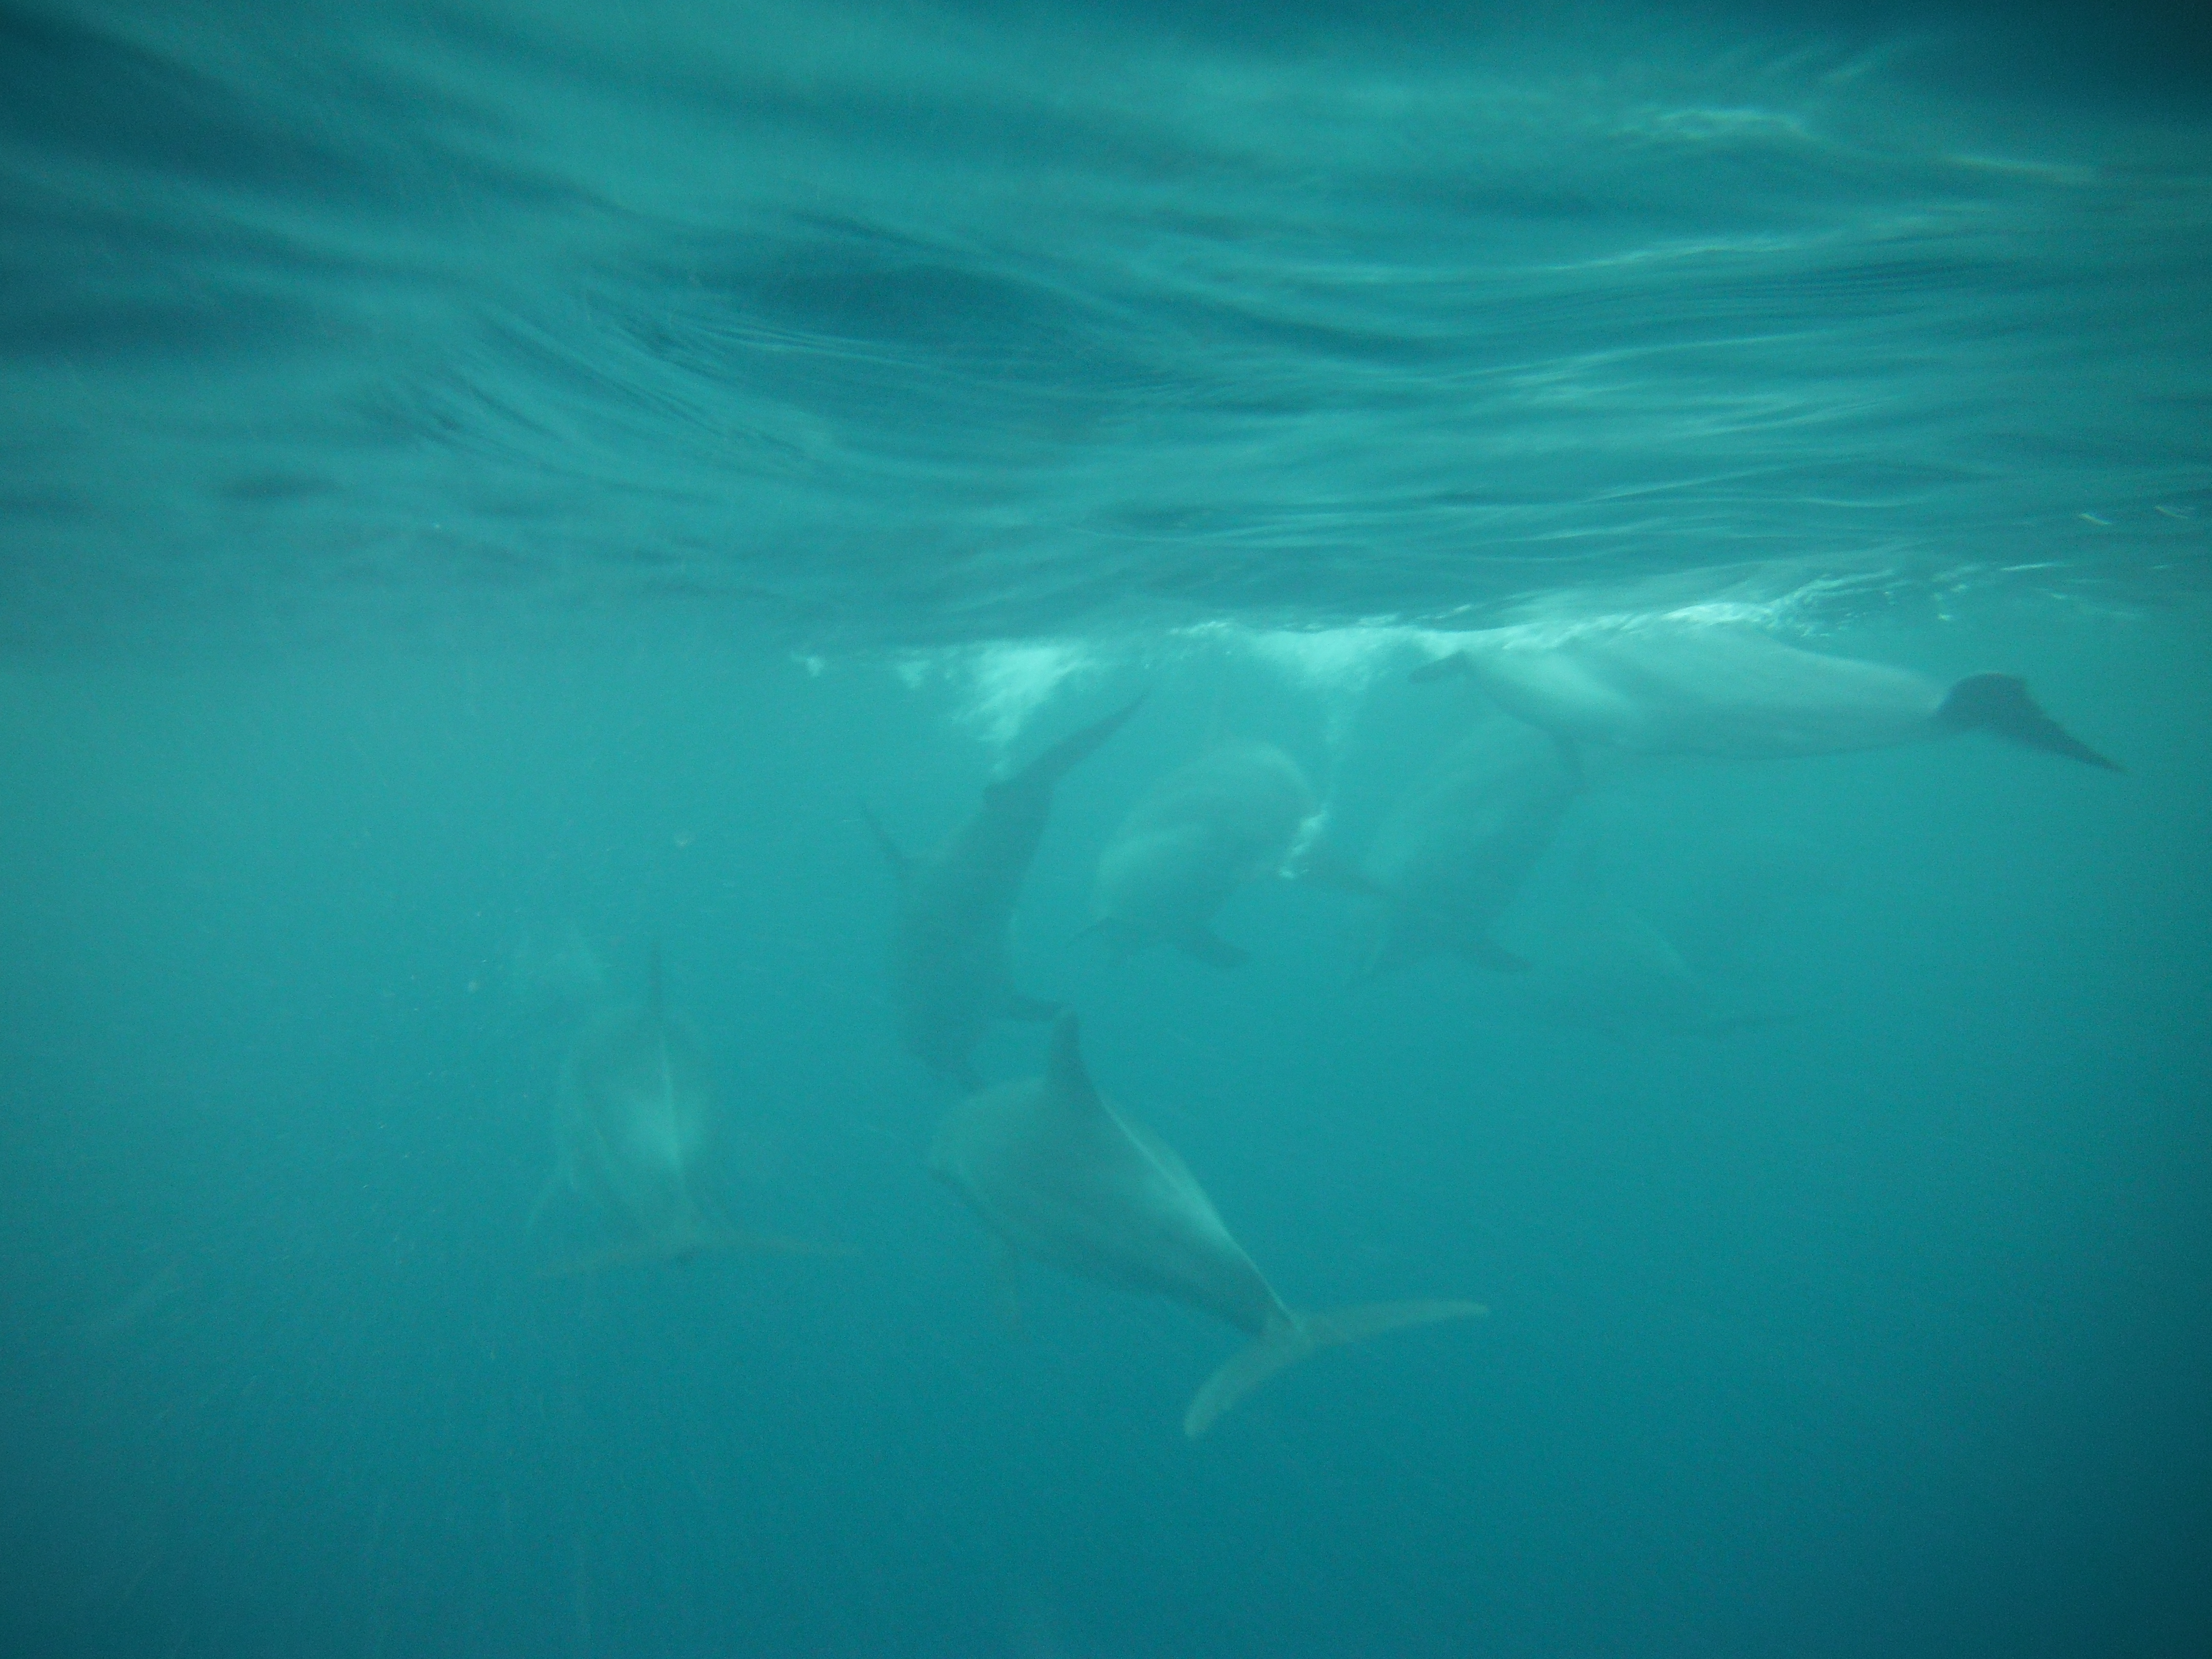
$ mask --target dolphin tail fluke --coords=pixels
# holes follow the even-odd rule
[[[1143,706],[1149,692],[1142,693],[1115,712],[1068,735],[1030,762],[1008,783],[1050,787],[1102,745]]]
[[[1324,1348],[1346,1345],[1403,1328],[1480,1316],[1488,1312],[1480,1304],[1453,1300],[1416,1300],[1360,1305],[1310,1314],[1286,1310],[1270,1317],[1267,1327],[1252,1343],[1222,1365],[1201,1387],[1187,1409],[1183,1425],[1187,1437],[1196,1440],[1240,1400],[1276,1373]]]
[[[2072,736],[2036,704],[2021,678],[1996,673],[1971,675],[1953,685],[1933,718],[1937,726],[1950,730],[1986,730],[2014,743],[2066,757],[2101,769],[2120,771],[2124,769]]]

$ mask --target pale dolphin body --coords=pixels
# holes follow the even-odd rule
[[[1057,1019],[1046,1075],[1001,1085],[957,1105],[940,1125],[929,1155],[928,1169],[951,1187],[1012,1252],[1121,1289],[1160,1294],[1223,1320],[1254,1339],[1201,1386],[1184,1414],[1185,1434],[1194,1439],[1249,1391],[1279,1370],[1318,1350],[1404,1327],[1481,1314],[1481,1305],[1464,1301],[1408,1301],[1305,1314],[1286,1307],[1235,1241],[1182,1159],[1149,1130],[1124,1117],[1097,1093],[1084,1067],[1073,1012]]]
[[[1277,872],[1317,804],[1304,775],[1289,756],[1272,744],[1247,741],[1223,744],[1170,774],[1140,799],[1122,821],[1100,856],[1093,890],[1091,929],[1123,951],[1164,943],[1218,966],[1236,967],[1247,955],[1212,932],[1212,917],[1237,886]]]
[[[564,1062],[556,1101],[557,1168],[538,1209],[564,1189],[587,1204],[610,1240],[605,1248],[556,1271],[575,1273],[640,1262],[689,1258],[704,1251],[736,1249],[813,1254],[816,1247],[737,1231],[719,1221],[705,1193],[707,1172],[717,1146],[719,1127],[706,1055],[694,1033],[665,1011],[659,951],[654,951],[646,1003],[605,1009],[585,1024]]]
[[[1650,617],[1628,623],[1590,627],[1560,639],[1504,629],[1470,635],[1460,652],[1415,671],[1417,679],[1462,670],[1506,713],[1566,739],[1644,753],[1777,758],[1882,748],[1978,730],[2112,770],[2118,767],[2068,733],[2035,704],[2021,679],[2001,674],[1975,674],[1948,686],[1913,671],[1804,650],[1747,626]]]
[[[908,857],[870,815],[868,822],[898,878],[901,892],[891,954],[892,988],[905,1046],[918,1060],[971,1087],[979,1083],[969,1057],[989,1022],[995,1018],[1042,1020],[1057,1014],[1059,1005],[1022,995],[1012,988],[1008,931],[1023,882],[1046,829],[1055,788],[1068,771],[1106,741],[1139,708],[1142,697],[1072,734],[1012,775],[986,786],[981,807],[945,844],[927,857]]]
[[[1333,872],[1322,860],[1312,873],[1374,896],[1382,906],[1381,932],[1365,969],[1371,977],[1448,951],[1492,969],[1516,971],[1528,964],[1495,943],[1491,930],[1551,843],[1582,780],[1577,757],[1566,744],[1516,720],[1492,714],[1483,717],[1442,754],[1384,819],[1355,871]]]

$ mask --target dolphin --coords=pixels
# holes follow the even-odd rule
[[[1625,1042],[1665,1034],[1717,1036],[1783,1024],[1790,1014],[1740,1006],[1691,963],[1668,934],[1635,908],[1612,896],[1586,856],[1577,883],[1540,908],[1526,947],[1531,970],[1510,981],[1510,998],[1550,1018],[1602,1031]]]
[[[1247,741],[1220,744],[1161,780],[1131,808],[1101,854],[1094,884],[1091,928],[1123,953],[1156,944],[1169,944],[1216,966],[1235,967],[1247,953],[1212,933],[1212,919],[1236,887],[1278,871],[1318,802],[1296,762],[1274,744]]]
[[[1742,625],[1701,623],[1680,618],[1645,618],[1589,628],[1559,640],[1508,628],[1471,634],[1461,650],[1414,671],[1416,680],[1465,672],[1504,712],[1565,738],[1643,753],[1775,759],[1887,747],[1976,730],[2106,769],[2123,769],[2066,732],[2035,703],[2021,678],[1999,673],[1974,674],[1949,685],[1911,670],[1808,651]]]
[[[1354,866],[1327,848],[1316,848],[1300,872],[1308,878],[1364,894],[1382,906],[1382,928],[1364,971],[1371,978],[1448,951],[1493,970],[1518,971],[1528,964],[1496,943],[1490,931],[1553,840],[1583,778],[1572,746],[1514,719],[1486,714],[1446,749],[1383,820],[1362,860]]]
[[[605,1248],[555,1271],[570,1274],[657,1261],[689,1259],[709,1249],[821,1255],[821,1247],[738,1231],[720,1222],[704,1194],[704,1175],[716,1146],[719,1127],[704,1051],[690,1028],[665,1012],[659,951],[653,951],[645,1004],[605,1009],[584,1025],[563,1064],[556,1104],[557,1165],[536,1212],[566,1189],[593,1210],[611,1239]]]
[[[1150,1131],[1123,1115],[1096,1092],[1080,1054],[1076,1016],[1067,1011],[1055,1020],[1045,1075],[1001,1085],[955,1106],[937,1131],[927,1164],[998,1236],[1009,1255],[1033,1257],[1078,1276],[1132,1291],[1160,1294],[1223,1320],[1254,1339],[1202,1384],[1184,1414],[1183,1431],[1194,1440],[1246,1394],[1278,1371],[1316,1352],[1405,1327],[1481,1315],[1487,1310],[1473,1302],[1422,1299],[1303,1313],[1285,1305],[1226,1229],[1211,1201],[1181,1158]]]
[[[987,785],[981,806],[947,842],[927,857],[914,858],[901,849],[871,812],[863,814],[900,884],[900,900],[891,953],[892,987],[905,1046],[917,1059],[970,1088],[981,1085],[969,1057],[991,1018],[1046,1021],[1059,1012],[1059,1005],[1021,994],[1012,987],[1009,927],[1023,882],[1046,829],[1055,788],[1066,774],[1104,743],[1142,705],[1142,696],[1066,737],[1012,775]]]

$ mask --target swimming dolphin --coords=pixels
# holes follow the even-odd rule
[[[1253,1337],[1251,1344],[1220,1367],[1197,1392],[1184,1415],[1184,1432],[1195,1439],[1249,1391],[1285,1367],[1322,1348],[1355,1341],[1400,1328],[1479,1315],[1487,1310],[1472,1302],[1431,1300],[1378,1304],[1308,1314],[1285,1306],[1227,1231],[1212,1204],[1180,1157],[1150,1131],[1123,1116],[1096,1092],[1081,1059],[1075,1015],[1064,1012],[1054,1024],[1046,1075],[1001,1085],[957,1105],[939,1126],[927,1164],[997,1234],[1007,1250],[1119,1288],[1160,1294],[1221,1319]]]
[[[1442,754],[1383,820],[1364,857],[1352,866],[1328,848],[1317,848],[1301,872],[1308,878],[1365,894],[1382,906],[1382,927],[1364,971],[1371,978],[1447,951],[1496,970],[1517,971],[1528,964],[1493,941],[1491,930],[1551,842],[1583,778],[1571,746],[1520,721],[1493,714],[1484,716]]]
[[[690,1029],[665,1012],[659,953],[654,948],[645,1004],[605,1009],[583,1027],[563,1066],[556,1103],[557,1164],[538,1212],[564,1188],[589,1205],[611,1241],[603,1249],[556,1271],[574,1273],[649,1261],[688,1259],[708,1250],[830,1253],[800,1243],[738,1231],[719,1221],[702,1190],[719,1129],[704,1052]]]
[[[1220,967],[1234,967],[1246,959],[1246,952],[1216,936],[1210,927],[1213,916],[1237,885],[1279,871],[1297,834],[1317,806],[1310,787],[1291,757],[1271,744],[1247,741],[1218,745],[1162,780],[1132,807],[1101,854],[1093,889],[1091,928],[1123,952],[1165,943]]]
[[[1022,995],[1012,988],[1008,931],[1022,884],[1045,830],[1056,786],[1069,770],[1103,744],[1142,704],[1141,697],[1064,738],[1011,775],[987,785],[981,807],[941,848],[926,858],[912,858],[896,845],[871,813],[866,820],[900,883],[900,901],[891,955],[893,989],[905,1045],[919,1060],[971,1088],[980,1085],[969,1056],[993,1018],[1045,1021],[1058,1012],[1060,1005]]]
[[[1587,629],[1562,639],[1546,639],[1514,629],[1471,634],[1462,649],[1414,672],[1416,680],[1465,672],[1505,712],[1565,738],[1645,753],[1775,758],[1881,748],[1978,730],[2104,769],[2119,770],[2115,763],[2072,737],[2040,709],[2016,677],[1994,673],[1972,675],[1949,686],[1911,671],[1804,650],[1745,626],[1653,618]]]
[[[1718,1036],[1781,1024],[1789,1015],[1743,1004],[1694,968],[1667,933],[1632,906],[1614,897],[1586,854],[1575,881],[1522,911],[1529,925],[1514,940],[1530,957],[1530,971],[1503,982],[1501,988],[1511,1000],[1549,1018],[1600,1030],[1626,1042],[1664,1035]]]

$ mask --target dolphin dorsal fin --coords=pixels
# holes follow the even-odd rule
[[[1086,1110],[1102,1109],[1103,1103],[1091,1079],[1080,1050],[1078,1018],[1073,1010],[1061,1012],[1053,1025],[1045,1079],[1053,1092],[1070,1105]]]
[[[647,1006],[650,1018],[659,1022],[664,1017],[664,976],[661,944],[655,939],[650,945],[648,953]]]

